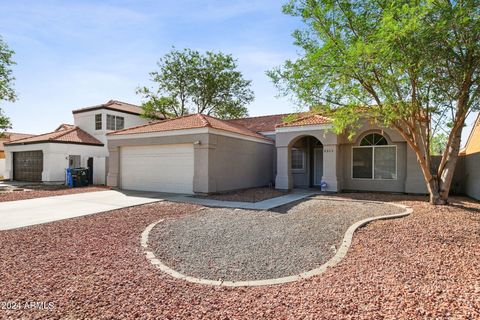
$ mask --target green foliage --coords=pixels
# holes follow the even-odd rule
[[[204,55],[192,49],[177,50],[174,48],[158,61],[159,70],[150,73],[151,79],[155,84],[155,88],[142,87],[137,89],[137,93],[142,95],[144,101],[143,105],[146,117],[155,118],[160,114],[169,117],[182,116],[189,113],[203,113],[224,119],[244,117],[248,115],[247,104],[253,101],[254,97],[252,90],[250,89],[251,81],[243,79],[241,72],[237,70],[237,62],[231,55],[207,51]]]
[[[292,113],[287,115],[282,118],[282,122],[287,123],[293,122],[299,119],[298,113]]]
[[[15,79],[12,74],[11,68],[15,63],[12,59],[14,52],[8,48],[7,44],[2,40],[0,35],[0,101],[5,101],[14,102],[16,98],[16,94],[13,88],[13,82]],[[3,112],[0,108],[0,133],[12,127],[9,119]]]
[[[284,65],[267,73],[284,95],[293,94],[299,102],[308,106],[317,106],[320,111],[331,115],[336,133],[345,132],[352,137],[362,117],[367,117],[382,125],[395,128],[415,152],[429,190],[431,203],[438,204],[446,203],[459,152],[461,135],[467,114],[480,108],[480,0],[290,0],[283,8],[285,13],[302,19],[304,27],[294,32],[295,44],[304,51],[296,61],[286,61]],[[431,170],[430,139],[439,127],[448,132],[446,146],[437,173],[432,175]]]
[[[440,133],[431,137],[430,144],[430,154],[433,155],[442,155],[444,152],[446,148],[448,140],[448,135],[444,133]]]
[[[295,61],[288,61],[281,67],[271,70],[268,74],[285,95],[293,93],[300,102],[309,106],[320,106],[325,110],[337,109],[335,123],[339,131],[354,127],[360,115],[354,110],[359,106],[376,105],[368,113],[387,125],[411,117],[421,121],[424,113],[433,120],[446,115],[454,121],[457,106],[454,102],[465,96],[467,101],[462,108],[479,109],[480,84],[479,80],[480,6],[477,0],[458,1],[402,0],[398,1],[384,0],[320,0],[302,1],[292,0],[284,6],[284,13],[302,18],[305,27],[294,32],[295,44],[303,49],[303,54]]]

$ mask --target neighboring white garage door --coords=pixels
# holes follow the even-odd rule
[[[193,194],[194,155],[193,144],[177,144],[173,145],[162,145],[146,146],[122,147],[120,152],[121,182],[122,188],[126,190],[134,190],[164,192],[181,193]]]

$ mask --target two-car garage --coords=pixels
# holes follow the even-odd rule
[[[194,150],[192,142],[184,144],[159,145],[139,146],[128,146],[120,148],[120,182],[122,189],[131,190],[166,192],[192,194],[193,190],[194,162]]]
[[[107,182],[109,186],[129,190],[191,194],[207,194],[268,185],[273,179],[272,167],[274,150],[273,140],[234,124],[202,114],[194,114],[178,118],[159,121],[140,126],[112,132],[107,135],[109,156]]]

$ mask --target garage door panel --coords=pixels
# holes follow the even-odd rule
[[[23,152],[13,152],[13,179],[19,181],[25,181],[40,182],[42,181],[43,161],[43,151],[25,151]]]
[[[120,164],[121,168],[121,184],[123,189],[132,190],[185,193],[193,193],[194,153],[192,144],[179,144],[177,145],[155,146],[122,147]]]

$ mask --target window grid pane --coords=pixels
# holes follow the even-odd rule
[[[304,154],[303,150],[297,150],[293,149],[291,152],[291,168],[295,170],[303,170],[304,168]]]
[[[101,130],[102,128],[102,115],[100,114],[96,114],[95,117],[95,130]]]
[[[124,129],[124,118],[122,117],[117,116],[115,117],[116,121],[116,130],[119,130]]]
[[[393,146],[389,147],[380,147],[374,148],[374,179],[396,179],[396,148]]]
[[[115,116],[111,115],[107,115],[107,130],[115,130]]]
[[[373,148],[367,148],[354,148],[352,152],[353,152],[352,174],[353,178],[362,179],[372,179],[373,167]]]
[[[388,143],[384,136],[380,134],[376,133],[373,133],[366,136],[361,140],[360,145],[360,146],[364,146],[383,145],[388,145]]]

